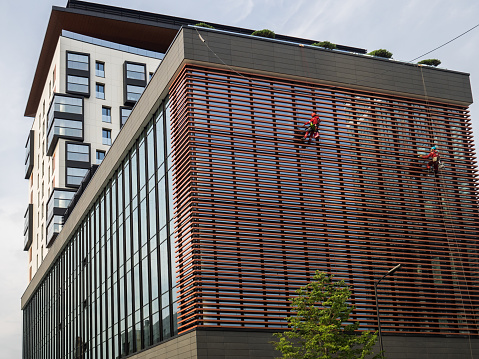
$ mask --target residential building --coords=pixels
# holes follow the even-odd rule
[[[402,268],[380,284],[377,297],[386,353],[389,358],[466,358],[479,354],[477,309],[479,302],[477,248],[479,223],[476,165],[468,107],[473,102],[468,74],[368,56],[364,50],[343,46],[334,51],[308,45],[315,41],[282,36],[272,39],[251,36],[251,30],[213,24],[215,30],[194,26],[198,21],[70,0],[65,8],[54,7],[36,73],[56,56],[49,44],[58,40],[61,30],[166,54],[142,94],[132,91],[132,98],[137,101],[121,131],[108,125],[122,117],[120,110],[128,98],[107,105],[109,83],[95,90],[99,118],[83,129],[99,136],[90,142],[89,162],[102,161],[87,186],[84,181],[67,210],[67,217],[42,263],[22,297],[24,316],[23,358],[145,358],[149,357],[170,358],[273,358],[272,333],[287,329],[285,317],[290,314],[288,299],[320,269],[347,281],[352,290],[353,320],[361,321],[361,330],[377,330],[375,283],[394,266],[402,263]],[[437,178],[427,173],[417,154],[427,152],[432,144],[437,145],[446,165]],[[301,142],[304,124],[313,110],[321,117],[319,141]],[[45,75],[35,77],[26,112],[27,117],[42,110],[42,97],[34,94],[49,81]],[[104,64],[94,70],[108,75],[109,60],[92,56],[97,50],[74,50]],[[118,71],[118,88],[129,84]],[[85,153],[73,146],[74,157],[83,158]],[[35,216],[35,202],[25,217]],[[147,58],[119,61],[147,62]],[[113,145],[103,144],[114,137]]]
[[[26,144],[25,178],[29,180],[29,206],[25,216],[24,250],[29,252],[28,276],[30,281],[35,273],[63,225],[62,215],[73,197],[83,178],[93,164],[98,164],[108,150],[146,85],[148,73],[156,70],[163,54],[150,52],[145,57],[145,51],[130,47],[128,51],[120,50],[116,44],[67,31],[63,31],[56,41],[52,58],[46,70],[46,78],[42,89],[37,89],[38,106],[34,112],[27,114],[35,118]]]

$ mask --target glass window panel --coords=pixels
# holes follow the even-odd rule
[[[71,69],[75,69],[79,70],[88,71],[89,67],[89,57],[90,56],[81,54],[69,53],[67,51],[67,67]]]
[[[96,76],[101,77],[105,77],[105,64],[97,61],[95,65]]]
[[[107,129],[102,129],[102,143],[105,145],[111,145],[111,130]]]
[[[111,108],[107,107],[102,107],[102,122],[111,123]]]
[[[169,309],[168,307],[162,310],[162,331],[163,339],[166,339],[170,337],[171,335],[170,316]]]
[[[102,162],[105,156],[105,151],[103,151],[97,150],[96,153],[96,163],[99,164]]]
[[[106,85],[97,83],[96,86],[96,98],[101,99],[105,99],[105,86]]]
[[[88,93],[89,91],[89,79],[85,77],[75,76],[71,75],[67,75],[67,91],[69,91],[81,93]]]
[[[156,212],[157,214],[156,200],[154,188],[149,194],[149,223],[150,237],[151,237],[155,236],[156,232]]]
[[[138,251],[139,247],[138,240],[138,231],[139,227],[138,224],[138,208],[135,208],[132,213],[131,218],[132,216],[132,237],[133,243],[132,241],[133,254],[134,254]]]
[[[147,226],[147,212],[146,199],[140,203],[140,208],[141,214],[140,219],[141,223],[140,240],[140,247],[142,247],[146,244],[148,239]]]
[[[150,256],[151,274],[151,294],[152,300],[158,299],[158,268],[157,253],[156,249],[151,252]]]
[[[130,101],[138,101],[144,89],[145,88],[141,86],[127,85],[127,100]]]
[[[90,147],[87,145],[66,143],[66,154],[67,160],[71,161],[75,161],[88,162],[90,161],[90,153],[89,155]]]
[[[67,167],[66,172],[67,170],[67,184],[70,185],[80,185],[81,181],[88,171],[88,169],[83,168],[79,168]]]
[[[138,149],[139,159],[139,163],[138,161],[139,167],[139,185],[140,189],[142,189],[146,183],[146,169],[145,144],[143,139],[140,144]]]
[[[168,283],[169,277],[168,256],[168,252],[167,241],[164,241],[160,246],[160,256],[161,278],[161,292],[162,294],[169,290],[169,281]]]

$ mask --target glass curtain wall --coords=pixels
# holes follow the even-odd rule
[[[172,170],[169,108],[167,100],[158,109],[126,156],[119,164],[113,177],[106,185],[57,260],[24,309],[24,358],[111,358],[123,357],[169,338],[177,333],[176,276],[174,266],[174,235],[172,193]]]

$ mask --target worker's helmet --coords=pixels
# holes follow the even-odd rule
[[[436,150],[436,146],[434,144],[431,148],[431,152],[433,150]]]
[[[314,116],[312,117],[316,116],[316,112],[313,111],[311,116]]]

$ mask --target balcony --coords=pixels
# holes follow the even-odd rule
[[[69,139],[79,141],[83,141],[83,134],[84,106],[82,97],[79,97],[68,95],[55,94],[48,112],[48,124],[47,155],[49,156],[53,155],[58,139],[61,138]]]
[[[75,190],[63,189],[55,188],[52,193],[47,203],[47,233],[46,237],[47,249],[51,246],[54,240],[63,227],[63,216],[70,203],[72,199],[75,194]]]
[[[30,131],[25,147],[25,179],[29,179],[34,166],[34,130],[30,130]]]
[[[24,216],[24,251],[28,251],[32,243],[33,239],[33,204],[29,204],[27,208],[26,212]]]

